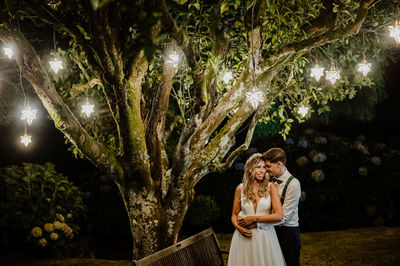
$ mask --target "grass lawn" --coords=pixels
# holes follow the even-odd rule
[[[342,231],[333,231],[306,233],[301,234],[302,247],[301,250],[301,265],[394,265],[400,265],[400,227],[375,227],[371,228],[354,229]],[[221,249],[229,250],[231,238],[231,234],[217,234]],[[225,263],[227,260],[227,255],[224,255]]]
[[[374,227],[370,228],[354,229],[342,231],[334,231],[307,233],[301,233],[302,248],[301,251],[301,265],[400,265],[400,227]],[[8,256],[0,258],[0,265],[131,265],[131,261],[127,260],[117,260],[95,259],[82,258],[35,260],[24,256],[24,254],[15,255],[9,254]],[[230,243],[232,234],[217,234],[221,249],[229,250]],[[228,256],[224,255],[225,264]]]

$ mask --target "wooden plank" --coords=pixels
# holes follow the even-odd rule
[[[216,266],[224,265],[221,253],[220,254],[219,245],[216,236],[211,228],[209,228],[193,236],[179,242],[142,259],[133,261],[133,265],[142,266],[142,265],[151,266],[178,265],[193,265],[200,266],[204,265],[211,266],[215,265]]]

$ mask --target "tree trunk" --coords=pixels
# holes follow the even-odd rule
[[[139,259],[152,254],[157,251],[173,244],[177,241],[180,228],[187,209],[188,209],[189,203],[186,196],[180,199],[176,198],[172,199],[173,203],[171,206],[170,198],[164,205],[162,204],[161,193],[156,193],[154,189],[137,185],[131,185],[125,189],[119,186],[128,215],[133,241],[133,259]],[[186,195],[189,193],[182,193]]]

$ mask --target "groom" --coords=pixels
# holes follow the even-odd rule
[[[286,154],[281,148],[272,148],[263,154],[263,155],[269,176],[277,183],[278,192],[281,199],[283,214],[283,220],[279,223],[275,225],[275,228],[280,245],[287,265],[290,266],[299,265],[300,251],[300,236],[298,212],[298,205],[301,193],[300,182],[290,174],[286,167]]]

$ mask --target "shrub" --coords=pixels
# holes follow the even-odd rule
[[[220,209],[215,202],[211,196],[201,195],[196,196],[189,209],[186,217],[185,218],[187,223],[197,226],[207,225],[216,220],[219,216]]]
[[[47,163],[42,165],[25,163],[21,166],[11,166],[0,169],[0,227],[1,233],[0,240],[2,245],[16,244],[28,239],[36,247],[57,248],[66,247],[70,241],[78,232],[79,228],[76,222],[83,215],[85,208],[83,202],[83,193],[64,176],[56,171],[53,163]]]

